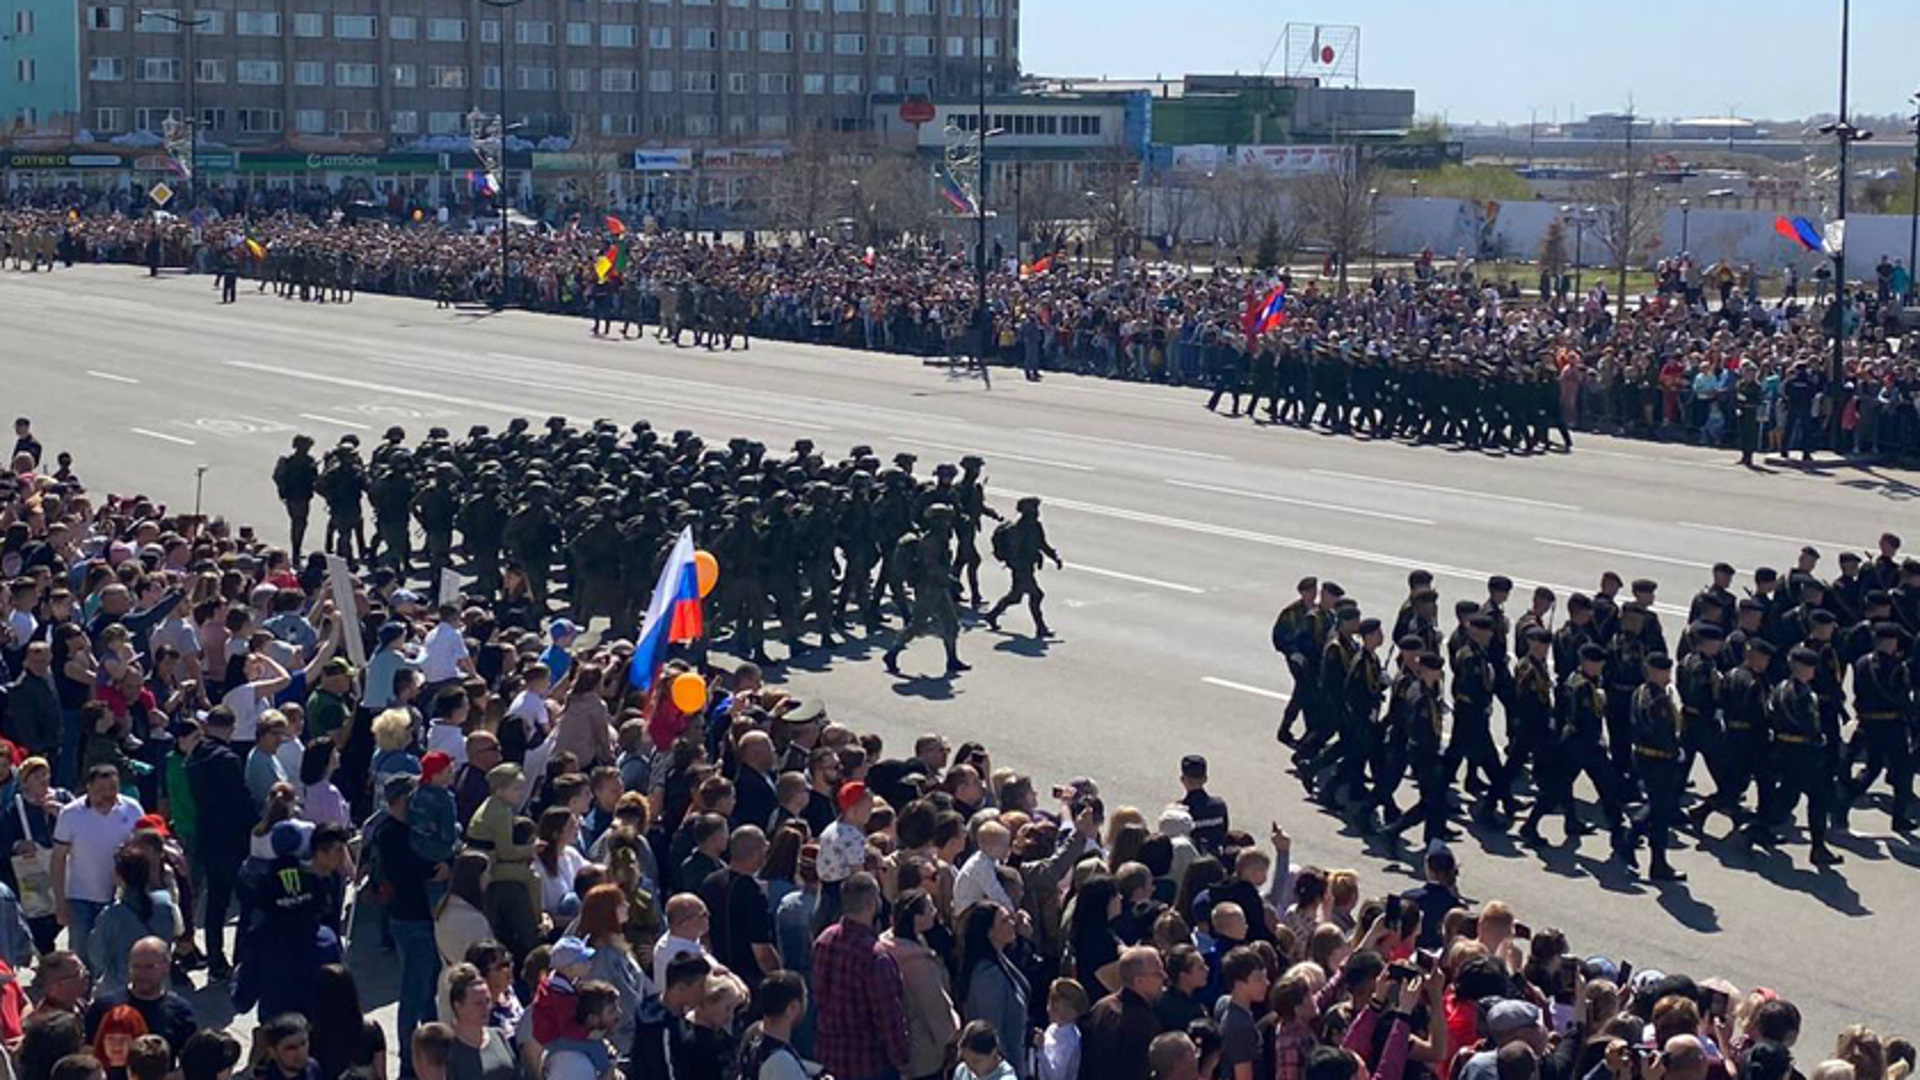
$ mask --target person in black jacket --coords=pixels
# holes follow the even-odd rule
[[[210,977],[227,979],[233,970],[225,954],[224,933],[226,914],[240,868],[247,856],[256,815],[239,756],[229,746],[236,720],[230,709],[222,705],[210,711],[205,722],[205,736],[191,753],[186,764],[188,780],[199,816],[200,827],[198,859],[207,877],[205,917],[206,950]]]
[[[60,704],[51,673],[52,651],[49,642],[37,641],[28,645],[23,662],[24,672],[9,688],[6,703],[8,721],[6,733],[16,745],[23,747],[30,756],[42,756],[50,761],[58,754],[61,720]]]

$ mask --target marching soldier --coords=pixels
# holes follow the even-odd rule
[[[1687,877],[1672,866],[1667,857],[1673,824],[1677,818],[1687,779],[1685,721],[1670,692],[1674,662],[1662,652],[1645,657],[1645,681],[1634,690],[1630,711],[1632,751],[1647,793],[1647,803],[1633,823],[1623,861],[1634,866],[1633,848],[1641,838],[1648,842],[1651,853],[1649,876],[1655,882],[1683,882]]]
[[[956,525],[957,573],[963,575],[968,587],[971,606],[977,609],[983,604],[979,584],[979,570],[982,560],[977,543],[977,537],[985,518],[1003,522],[1003,516],[985,502],[984,480],[980,474],[985,461],[977,455],[969,454],[962,457],[960,465],[962,471],[955,493]]]
[[[293,437],[291,452],[276,461],[273,476],[276,492],[288,515],[293,562],[300,563],[304,538],[308,523],[311,500],[315,494],[319,468],[312,456],[313,439],[304,433]]]
[[[1419,791],[1418,803],[1389,824],[1388,830],[1395,835],[1403,833],[1415,823],[1422,825],[1422,844],[1457,838],[1457,834],[1447,824],[1447,801],[1452,784],[1445,765],[1442,745],[1446,706],[1440,682],[1446,661],[1436,653],[1420,653],[1416,661],[1417,679],[1401,691],[1400,701],[1408,732],[1409,760]]]
[[[995,557],[1006,564],[1013,579],[1010,589],[985,615],[986,624],[997,630],[999,616],[1009,607],[1024,597],[1034,622],[1034,634],[1042,639],[1053,634],[1045,621],[1041,605],[1045,595],[1038,582],[1037,575],[1046,559],[1052,559],[1057,570],[1063,568],[1061,556],[1049,543],[1039,516],[1040,498],[1026,495],[1016,503],[1017,519],[996,527],[992,542]]]
[[[1902,633],[1897,625],[1884,621],[1873,628],[1873,651],[1855,661],[1852,667],[1855,708],[1865,743],[1867,759],[1864,770],[1850,779],[1844,798],[1846,805],[1858,801],[1884,770],[1893,789],[1892,817],[1896,830],[1907,831],[1914,827],[1912,812],[1914,793],[1912,750],[1914,696],[1911,672],[1899,654]]]
[[[1307,696],[1306,689],[1313,678],[1308,659],[1312,645],[1311,625],[1319,586],[1317,577],[1306,576],[1296,584],[1297,598],[1280,610],[1273,627],[1271,637],[1273,647],[1286,661],[1294,690],[1283,713],[1276,735],[1281,744],[1292,745],[1295,739],[1291,728],[1301,714]]]
[[[405,448],[396,445],[377,447],[373,454],[368,496],[375,516],[376,551],[368,554],[370,559],[377,559],[392,567],[402,582],[409,576],[411,559],[410,512],[413,500],[413,484],[410,455]]]
[[[1608,710],[1605,671],[1609,655],[1604,647],[1591,641],[1580,644],[1575,665],[1556,692],[1554,739],[1537,759],[1535,772],[1540,792],[1520,835],[1533,843],[1541,843],[1538,824],[1546,815],[1558,810],[1563,816],[1567,838],[1574,840],[1591,832],[1580,820],[1573,789],[1582,773],[1594,784],[1617,857],[1628,844],[1618,784],[1603,745]]]
[[[1828,816],[1835,792],[1822,729],[1821,707],[1813,686],[1821,660],[1817,651],[1797,646],[1789,655],[1790,679],[1775,687],[1768,698],[1768,716],[1773,738],[1775,775],[1774,806],[1764,807],[1753,827],[1754,840],[1770,847],[1777,843],[1776,827],[1789,820],[1803,795],[1808,802],[1808,827],[1812,842],[1811,860],[1817,866],[1838,865],[1843,859],[1827,845]]]
[[[1531,762],[1537,772],[1541,750],[1552,735],[1555,684],[1549,669],[1552,637],[1544,626],[1536,624],[1519,633],[1524,650],[1514,671],[1512,696],[1507,708],[1508,724],[1508,752],[1507,767],[1510,773],[1523,763]]]
[[[1346,677],[1353,663],[1357,646],[1355,638],[1361,618],[1358,604],[1343,601],[1334,611],[1331,630],[1321,648],[1315,697],[1318,715],[1309,710],[1307,737],[1296,750],[1293,761],[1301,768],[1304,781],[1311,792],[1314,782],[1314,764],[1319,754],[1344,726]]]
[[[1749,786],[1759,786],[1759,806],[1770,808],[1773,800],[1770,761],[1771,734],[1767,706],[1772,686],[1768,673],[1774,661],[1776,647],[1762,637],[1746,643],[1741,661],[1729,671],[1721,685],[1722,732],[1716,746],[1706,750],[1706,761],[1717,788],[1692,815],[1696,827],[1702,826],[1713,812],[1722,813],[1738,828],[1745,817],[1742,801]]]
[[[910,617],[884,656],[884,663],[890,674],[899,675],[898,659],[902,651],[917,636],[930,628],[940,635],[946,654],[946,673],[949,677],[970,670],[970,666],[960,660],[957,650],[959,623],[957,606],[955,602],[951,551],[952,509],[944,506],[932,506],[927,511],[924,532],[919,536],[913,550],[914,602]]]
[[[1493,742],[1491,732],[1491,711],[1497,692],[1498,668],[1491,656],[1491,644],[1496,624],[1494,617],[1477,612],[1467,620],[1466,641],[1454,653],[1453,709],[1454,722],[1446,753],[1445,772],[1450,781],[1460,763],[1465,762],[1469,779],[1477,769],[1486,776],[1486,792],[1476,805],[1475,815],[1487,822],[1494,820],[1496,802],[1512,817],[1516,811],[1508,773]]]
[[[316,491],[327,505],[328,515],[324,545],[327,551],[340,555],[357,568],[358,560],[367,554],[362,505],[366,484],[365,470],[357,454],[358,438],[350,434],[343,437],[339,445],[329,452],[316,482]]]

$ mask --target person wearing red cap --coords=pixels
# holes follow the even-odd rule
[[[876,799],[864,782],[852,781],[841,785],[837,793],[838,818],[821,833],[816,867],[822,886],[822,893],[814,915],[813,928],[816,934],[839,918],[841,913],[840,884],[866,867],[866,848],[865,829],[872,815]]]
[[[424,755],[421,761],[422,781],[410,799],[407,817],[412,848],[422,861],[435,866],[450,862],[459,841],[458,813],[452,787],[456,773],[452,756],[443,750],[433,750]],[[430,899],[436,902],[445,889],[445,882],[429,882]]]

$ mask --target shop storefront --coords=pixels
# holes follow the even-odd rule
[[[8,191],[41,188],[81,187],[90,190],[120,190],[128,186],[130,175],[127,158],[120,154],[107,152],[67,152],[9,151],[0,153],[0,171]]]

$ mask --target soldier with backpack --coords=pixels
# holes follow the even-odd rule
[[[1041,606],[1045,594],[1038,584],[1037,574],[1045,558],[1051,558],[1058,569],[1063,568],[1061,557],[1048,542],[1039,517],[1040,498],[1028,495],[1017,502],[1018,518],[1013,521],[1004,521],[995,528],[990,540],[994,558],[1007,566],[1012,576],[1011,589],[984,615],[988,625],[997,630],[999,615],[1024,597],[1034,621],[1036,637],[1051,637]]]

